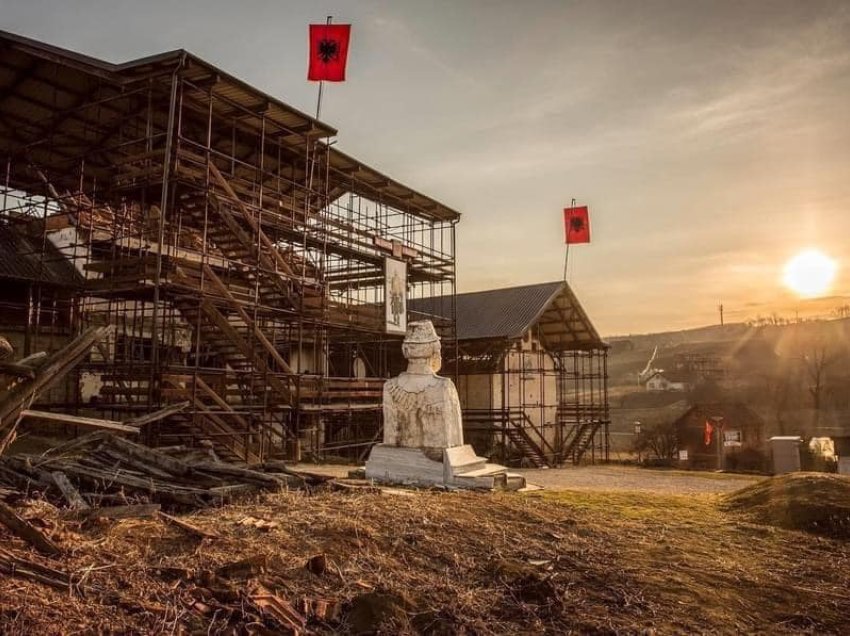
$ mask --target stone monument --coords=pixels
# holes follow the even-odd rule
[[[439,337],[430,321],[413,321],[408,324],[402,350],[408,364],[407,370],[386,382],[383,390],[384,442],[374,447],[366,464],[366,477],[378,482],[420,485],[437,485],[473,488],[497,488],[518,489],[525,485],[524,477],[509,473],[505,467],[489,463],[483,458],[477,456],[471,446],[464,444],[461,411],[457,390],[451,380],[437,375],[441,365],[441,346]]]

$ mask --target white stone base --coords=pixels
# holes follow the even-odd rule
[[[444,449],[442,462],[429,459],[421,449],[382,445],[374,446],[365,467],[366,478],[379,483],[425,486],[437,486],[479,489],[500,489],[517,490],[525,486],[525,479],[520,475],[508,472],[505,467],[487,462],[484,458],[477,456],[470,445],[466,445]]]

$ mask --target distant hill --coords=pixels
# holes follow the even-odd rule
[[[780,434],[850,434],[850,317],[827,320],[810,320],[786,324],[728,324],[676,331],[608,338],[610,345],[608,368],[612,417],[626,433],[633,418],[647,421],[651,413],[660,418],[671,418],[671,406],[681,401],[693,403],[704,399],[711,392],[712,399],[744,402],[760,413],[773,431]],[[655,352],[652,368],[665,370],[672,376],[697,369],[710,369],[712,374],[691,373],[696,379],[689,391],[650,395],[637,379]]]
[[[762,367],[775,365],[780,358],[802,357],[815,348],[824,348],[833,356],[850,358],[850,317],[831,320],[813,320],[787,324],[756,325],[741,323],[719,325],[676,331],[613,337],[606,339],[611,345],[609,357],[609,374],[613,385],[636,384],[638,374],[646,365],[657,346],[658,352],[653,367],[669,370],[675,368],[676,362],[685,356],[715,356],[724,363],[742,371],[761,371]]]

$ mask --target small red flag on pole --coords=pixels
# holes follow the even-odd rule
[[[334,82],[345,81],[347,57],[350,39],[351,24],[313,24],[309,25],[310,55],[309,59],[308,80],[313,81],[329,81]]]
[[[590,234],[589,215],[587,206],[564,208],[565,240],[566,244],[590,243]]]
[[[707,420],[705,421],[704,436],[704,444],[708,447],[711,443],[712,435],[714,430],[714,426]]]

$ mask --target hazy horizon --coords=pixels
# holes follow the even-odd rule
[[[723,302],[727,320],[735,321],[809,305],[781,286],[782,264],[805,247],[818,247],[838,261],[839,271],[828,297],[850,297],[850,276],[844,261],[850,224],[850,117],[850,5],[844,2],[506,2],[297,2],[74,2],[1,0],[2,29],[115,62],[182,47],[305,112],[314,113],[317,85],[306,81],[307,25],[328,15],[353,25],[347,83],[327,85],[321,118],[338,129],[340,149],[463,213],[458,232],[458,279],[461,292],[559,279],[564,257],[561,209],[573,198],[590,207],[593,243],[571,248],[569,281],[602,334],[646,333],[719,323],[718,304]]]

